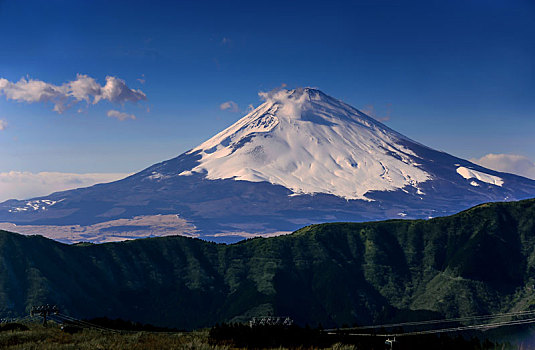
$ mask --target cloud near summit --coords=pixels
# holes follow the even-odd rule
[[[59,113],[63,112],[78,102],[84,101],[89,104],[96,104],[101,101],[105,100],[115,103],[136,102],[147,99],[145,93],[138,89],[132,89],[127,86],[124,80],[111,76],[107,76],[105,85],[101,86],[95,79],[87,75],[82,74],[78,74],[75,80],[67,82],[61,85],[56,85],[39,80],[22,78],[17,82],[12,82],[4,78],[0,78],[0,94],[5,95],[6,99],[19,102],[34,103],[52,103],[54,106],[53,110]]]
[[[233,101],[226,101],[220,105],[220,109],[223,110],[227,110],[231,112],[238,112],[240,111],[239,107],[237,103]]]

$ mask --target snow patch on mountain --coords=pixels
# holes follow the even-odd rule
[[[46,210],[51,206],[61,201],[47,200],[49,199],[44,199],[40,200],[31,200],[26,202],[24,206],[14,207],[8,210],[8,212],[13,213],[21,212]]]
[[[497,176],[492,175],[464,167],[458,167],[456,171],[461,176],[466,179],[472,179],[474,178],[480,181],[484,182],[501,187],[504,183],[503,179]],[[477,186],[479,185],[472,180],[471,185],[473,186]]]
[[[234,124],[189,152],[199,152],[202,158],[196,167],[179,175],[185,176],[194,173],[205,173],[208,179],[232,179],[256,182],[264,181],[286,187],[296,194],[328,193],[347,199],[369,200],[365,194],[370,191],[391,191],[411,186],[421,193],[418,184],[431,179],[430,175],[419,167],[419,156],[402,144],[406,138],[356,109],[317,90],[308,88],[291,90],[281,90],[264,94],[265,102]]]
[[[171,177],[172,176],[164,175],[155,171],[153,171],[150,175],[145,178],[146,180],[159,181],[167,179]]]

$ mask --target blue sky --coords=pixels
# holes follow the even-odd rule
[[[188,150],[239,119],[249,104],[259,105],[258,93],[286,84],[290,87],[313,86],[362,110],[370,111],[392,128],[426,145],[468,159],[480,159],[489,154],[499,155],[481,160],[485,165],[535,176],[535,2],[514,0],[412,1],[277,1],[261,2],[239,1],[0,1],[0,30],[2,34],[0,57],[0,79],[15,85],[21,78],[37,80],[57,87],[77,79],[78,74],[86,75],[104,87],[107,75],[121,79],[130,91],[141,91],[146,98],[101,98],[98,103],[69,100],[61,114],[53,111],[54,102],[23,101],[0,92],[0,164],[0,193],[0,197],[33,195],[37,188],[21,194],[12,189],[22,184],[19,176],[31,174],[26,182],[37,181],[32,176],[41,172],[87,174],[128,174]],[[235,101],[240,111],[221,110],[220,105],[227,101]],[[87,184],[82,179],[72,178],[73,184]],[[123,119],[107,117],[110,110]]]

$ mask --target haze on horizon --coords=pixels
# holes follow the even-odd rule
[[[326,3],[310,1],[255,3],[235,1],[128,2],[0,1],[0,29],[5,33],[0,58],[0,200],[28,198],[60,190],[114,180],[191,149],[227,127],[261,103],[257,93],[282,86],[313,86],[343,100],[414,140],[496,170],[514,173],[535,179],[535,71],[535,4],[529,1],[472,1],[437,2],[415,1],[408,3],[367,1]]]

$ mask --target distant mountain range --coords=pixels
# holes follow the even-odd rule
[[[334,223],[308,226],[290,235],[268,238],[256,238],[229,245],[180,236],[145,239],[116,243],[67,245],[38,236],[27,236],[1,231],[0,236],[0,314],[4,317],[25,315],[32,306],[47,303],[59,305],[62,312],[79,318],[100,316],[117,317],[158,325],[192,329],[226,321],[245,321],[254,316],[265,315],[289,316],[301,324],[336,326],[415,319],[462,316],[532,309],[535,304],[535,199],[517,202],[484,204],[452,216],[427,220],[395,220],[366,223]]]
[[[264,103],[231,126],[197,147],[175,158],[152,166],[120,181],[57,193],[24,201],[10,200],[0,204],[0,228],[23,233],[37,233],[65,242],[106,242],[133,238],[179,234],[216,241],[231,242],[256,235],[268,236],[289,233],[307,224],[338,221],[363,221],[393,218],[426,218],[448,215],[481,203],[491,201],[508,201],[535,197],[535,181],[522,177],[490,170],[420,144],[396,132],[358,110],[315,89],[301,88],[293,90],[279,90],[266,94]]]

